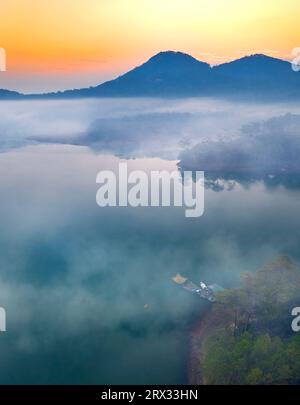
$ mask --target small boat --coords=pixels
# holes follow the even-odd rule
[[[171,279],[173,280],[173,281],[187,291],[193,294],[197,294],[198,295],[202,298],[207,300],[211,302],[216,302],[215,292],[223,290],[221,289],[223,288],[215,284],[211,285],[207,285],[202,281],[200,281],[199,285],[196,284],[184,277],[179,273]]]

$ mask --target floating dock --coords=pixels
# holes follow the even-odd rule
[[[193,294],[199,295],[202,298],[211,302],[216,302],[215,292],[223,290],[224,289],[216,284],[211,285],[207,285],[202,281],[200,281],[199,285],[196,284],[184,277],[179,273],[171,279],[173,280],[173,281],[187,291]]]

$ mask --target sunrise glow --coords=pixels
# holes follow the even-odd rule
[[[143,62],[157,52],[168,49],[186,52],[199,59],[215,64],[253,53],[264,53],[274,56],[288,59],[293,48],[299,45],[299,26],[300,4],[298,0],[255,0],[247,1],[225,0],[65,0],[0,0],[0,46],[7,50],[8,72],[0,80],[7,80],[12,84],[15,77],[22,88],[22,76],[32,81],[47,77],[43,85],[47,88],[64,88],[80,77],[82,83],[91,85],[117,75]]]

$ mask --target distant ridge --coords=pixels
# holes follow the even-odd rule
[[[148,61],[113,80],[104,83],[94,87],[70,90],[54,93],[23,95],[19,93],[0,90],[0,98],[74,98],[97,97],[199,97],[203,96],[228,97],[265,98],[269,99],[276,98],[276,100],[300,98],[300,74],[293,71],[289,62],[259,54],[248,56],[220,65],[213,67],[185,53],[172,51],[165,51],[152,56]]]
[[[26,97],[20,93],[16,92],[17,91],[13,91],[2,89],[0,89],[0,100],[3,99],[12,99],[21,98]]]

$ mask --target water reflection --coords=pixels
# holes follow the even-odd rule
[[[189,327],[209,305],[179,288],[170,280],[178,271],[195,282],[217,283],[225,287],[235,285],[242,271],[252,271],[281,252],[299,261],[300,220],[299,209],[299,193],[297,179],[287,174],[277,178],[259,178],[206,173],[209,186],[205,194],[205,215],[197,219],[184,218],[184,208],[99,208],[96,204],[96,175],[100,169],[116,170],[120,161],[117,144],[111,151],[96,151],[88,145],[73,145],[73,139],[82,135],[93,121],[110,117],[119,129],[121,116],[145,114],[149,124],[151,120],[147,114],[192,113],[199,121],[198,129],[186,130],[190,115],[186,116],[184,128],[174,120],[174,132],[178,131],[175,145],[162,143],[158,132],[153,144],[156,150],[143,150],[144,142],[139,143],[138,152],[131,150],[132,159],[127,160],[129,170],[177,170],[178,140],[182,140],[181,149],[192,148],[201,136],[230,136],[241,128],[243,122],[252,122],[257,115],[270,116],[288,110],[287,106],[267,106],[261,113],[253,106],[244,106],[237,113],[232,105],[214,101],[172,101],[166,106],[165,102],[146,100],[129,102],[125,100],[101,101],[35,104],[1,104],[1,132],[7,134],[7,146],[0,155],[0,181],[1,195],[0,218],[0,305],[6,308],[8,333],[0,336],[0,383],[142,383],[173,384],[186,382],[186,359]],[[44,141],[29,145],[27,140],[34,137]],[[276,187],[284,182],[287,188]],[[17,138],[18,146],[10,141]]]

